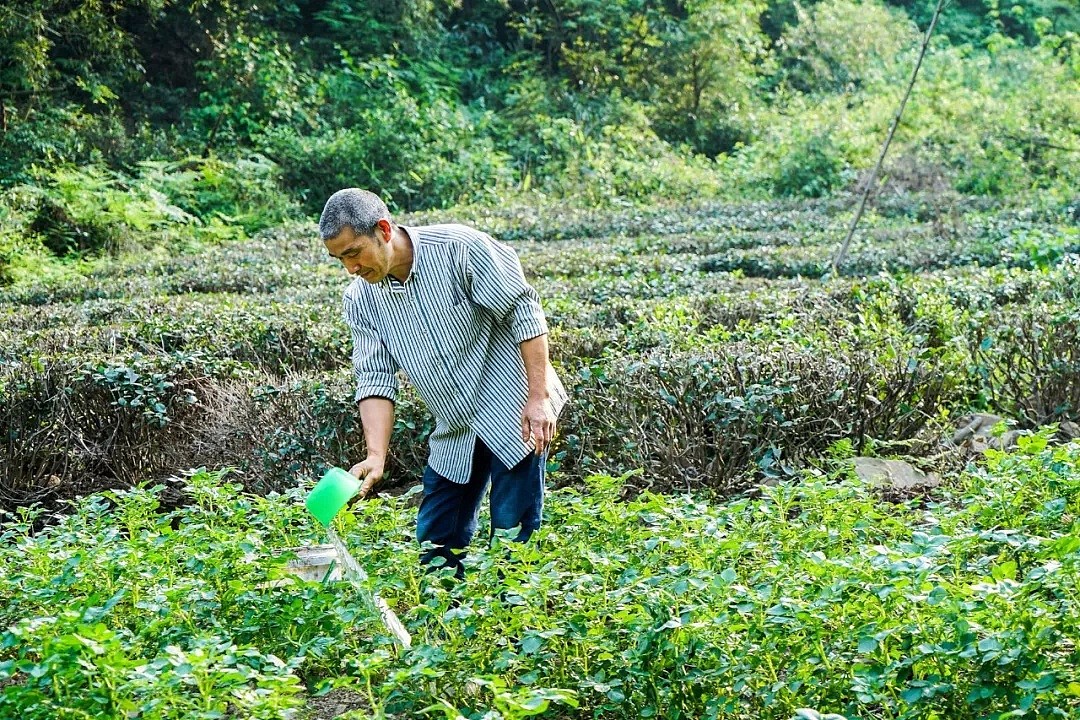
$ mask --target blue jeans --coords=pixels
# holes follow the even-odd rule
[[[498,529],[521,528],[514,541],[525,542],[541,524],[544,489],[546,457],[531,453],[512,468],[507,468],[478,437],[474,450],[472,472],[469,482],[465,484],[455,483],[439,475],[428,465],[423,476],[424,497],[418,512],[417,525],[417,538],[420,543],[430,542],[437,547],[421,551],[421,563],[428,564],[436,557],[445,557],[447,567],[455,567],[455,572],[460,578],[464,572],[461,559],[476,530],[481,500],[490,481],[491,536]]]

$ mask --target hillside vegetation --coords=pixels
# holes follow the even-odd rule
[[[39,273],[55,259],[178,243],[191,236],[221,240],[317,213],[330,192],[355,185],[384,194],[396,211],[548,199],[585,207],[623,203],[823,197],[855,188],[872,165],[911,71],[933,4],[899,0],[699,0],[685,2],[444,0],[356,3],[337,0],[278,2],[151,0],[123,4],[16,0],[0,10],[0,283]],[[887,189],[996,197],[1015,203],[1069,201],[1080,184],[1080,10],[1072,0],[955,0],[947,5],[885,169]]]

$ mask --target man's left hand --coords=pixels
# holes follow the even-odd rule
[[[522,425],[522,441],[527,444],[531,438],[535,443],[535,451],[538,456],[544,454],[554,437],[556,422],[556,418],[550,407],[550,403],[545,399],[529,399],[523,410],[521,419]]]

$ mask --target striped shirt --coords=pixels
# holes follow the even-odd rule
[[[343,315],[350,328],[353,345],[352,362],[357,383],[356,401],[375,396],[395,400],[399,389],[396,372],[403,369],[437,422],[430,438],[429,464],[436,473],[459,484],[469,481],[475,440],[479,437],[507,467],[513,467],[535,448],[521,440],[521,414],[528,396],[527,376],[518,344],[547,333],[547,324],[536,291],[527,284],[515,250],[466,225],[400,226],[413,242],[413,266],[404,283],[389,275],[376,285],[357,278],[344,292]],[[547,385],[553,412],[558,415],[568,399],[565,391],[549,362],[547,370]]]

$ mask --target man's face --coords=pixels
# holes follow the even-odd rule
[[[390,271],[390,225],[385,221],[381,221],[372,235],[357,234],[347,226],[336,236],[324,242],[330,256],[340,260],[350,275],[357,276],[372,284],[382,281]]]

